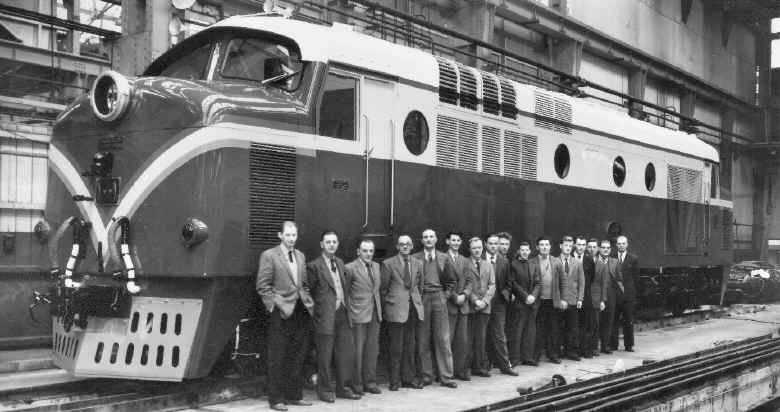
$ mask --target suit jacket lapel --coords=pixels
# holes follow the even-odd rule
[[[323,256],[319,256],[317,259],[317,263],[320,267],[320,269],[323,273],[325,275],[326,281],[331,288],[335,291],[335,285],[332,276],[330,272],[329,264],[328,264]]]
[[[290,278],[294,285],[298,286],[298,283],[295,278],[290,268],[288,260],[288,256],[286,255],[285,250],[283,246],[279,245],[277,248],[279,256],[282,262],[286,272]],[[298,278],[300,279],[301,275],[299,270]]]

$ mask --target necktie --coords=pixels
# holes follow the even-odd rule
[[[404,274],[405,278],[404,281],[407,288],[411,287],[411,272],[410,265],[408,257],[404,258]]]
[[[366,269],[370,282],[371,280],[372,288],[374,285],[374,279],[373,277],[370,263],[365,263],[366,267]]]
[[[294,263],[293,256],[293,255],[292,251],[288,251],[288,255],[289,261],[290,263]]]
[[[568,274],[569,272],[568,256],[567,258],[566,256],[564,263],[565,263],[564,270],[565,268],[565,273]]]
[[[477,272],[478,277],[481,273],[480,270],[480,261],[478,260],[475,261]]]
[[[330,259],[330,268],[332,272],[336,272],[337,268],[336,266],[335,259]]]
[[[496,261],[495,260],[495,255],[492,255],[491,258],[491,264],[495,266]]]
[[[626,254],[622,253],[620,255],[620,263],[623,263],[625,255]]]

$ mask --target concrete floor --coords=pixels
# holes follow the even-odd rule
[[[767,334],[778,333],[780,326],[780,305],[768,305],[763,311],[742,313],[738,309],[729,317],[637,333],[635,352],[618,351],[608,356],[604,355],[579,362],[565,360],[560,366],[544,362],[537,368],[524,366],[519,368],[520,376],[516,377],[495,374],[489,378],[474,377],[471,382],[458,382],[459,386],[456,390],[438,386],[429,386],[422,390],[403,388],[397,392],[389,392],[386,385],[379,385],[383,392],[379,395],[367,395],[358,401],[338,400],[333,405],[318,401],[314,392],[306,391],[303,397],[315,403],[312,407],[289,407],[290,411],[422,411],[428,412],[461,410],[515,397],[517,387],[537,387],[548,382],[551,376],[556,373],[563,375],[569,382],[596,377],[609,372],[619,363],[629,368],[641,365],[643,360],[659,360],[682,355],[730,342]],[[270,410],[266,397],[258,399],[248,399],[186,410],[186,412],[242,412]]]

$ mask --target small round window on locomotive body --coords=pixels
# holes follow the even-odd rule
[[[625,162],[622,157],[619,156],[614,159],[613,164],[613,179],[615,184],[619,187],[621,187],[625,181],[626,175],[626,166]]]
[[[645,170],[645,185],[648,191],[653,191],[656,181],[656,173],[654,165],[652,163],[648,163]]]
[[[555,151],[554,158],[554,165],[557,176],[562,179],[566,178],[569,172],[571,159],[569,151],[565,144],[559,144]]]
[[[404,142],[409,152],[415,155],[420,155],[426,150],[429,140],[429,131],[427,122],[424,115],[420,111],[413,110],[406,117],[403,127],[403,132]]]

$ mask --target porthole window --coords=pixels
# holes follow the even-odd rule
[[[407,116],[403,126],[403,133],[405,145],[411,154],[420,155],[426,150],[429,140],[429,131],[426,119],[422,113],[416,110],[410,112]]]
[[[556,149],[554,157],[554,164],[556,173],[559,178],[563,179],[568,175],[570,167],[570,154],[568,149],[565,144],[560,144]]]
[[[621,187],[625,181],[626,175],[626,166],[624,161],[622,157],[619,156],[614,159],[613,164],[613,179],[615,184],[619,187]]]
[[[645,170],[645,184],[648,191],[653,191],[656,181],[656,173],[654,165],[652,163],[648,163]]]

